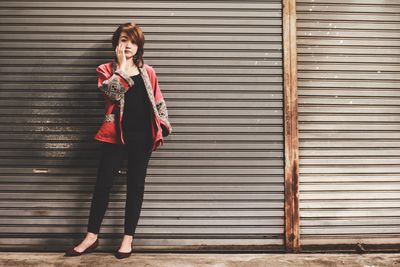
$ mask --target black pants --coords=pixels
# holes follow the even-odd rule
[[[109,200],[109,194],[113,184],[114,179],[119,169],[124,158],[125,152],[128,156],[127,185],[125,211],[124,234],[129,235],[134,235],[139,218],[143,200],[145,179],[149,160],[152,152],[151,148],[152,142],[151,132],[133,132],[131,133],[124,133],[125,145],[121,144],[102,143],[100,160],[98,168],[96,184],[93,192],[87,231],[98,234],[100,229],[101,224],[107,208]]]

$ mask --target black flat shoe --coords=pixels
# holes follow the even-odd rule
[[[121,259],[126,258],[130,256],[131,256],[132,252],[132,248],[130,252],[120,252],[117,250],[114,254],[114,255],[117,259]]]
[[[74,248],[75,246],[70,248],[66,251],[64,256],[70,256],[68,257],[75,256],[79,256],[83,254],[91,253],[92,252],[98,247],[99,243],[98,239],[96,239],[96,241],[91,245],[83,251],[81,252],[76,251]]]

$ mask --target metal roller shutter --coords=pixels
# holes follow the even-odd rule
[[[212,2],[184,1],[70,1],[66,2],[2,1],[0,5],[1,23],[0,134],[0,176],[1,180],[0,203],[0,248],[10,249],[58,250],[77,242],[85,232],[98,160],[99,144],[92,139],[103,118],[103,100],[96,86],[95,66],[112,59],[110,37],[118,24],[133,20],[143,27],[146,37],[145,62],[153,66],[157,72],[161,88],[166,99],[174,131],[162,148],[153,154],[148,171],[142,212],[135,238],[135,249],[167,249],[178,250],[203,247],[207,249],[233,249],[232,245],[242,246],[241,249],[283,250],[283,213],[284,195],[283,188],[282,53],[282,18],[280,1],[226,1]],[[100,231],[102,249],[115,247],[121,241],[115,237],[122,234],[125,199],[124,169],[115,181],[110,197],[110,203]]]
[[[400,56],[399,41],[400,17],[400,1],[344,0],[339,2],[328,0],[298,0],[297,5],[297,38],[298,50],[300,157],[300,200],[301,234],[302,245],[341,244],[363,243],[368,244],[400,243],[400,92],[399,88]]]

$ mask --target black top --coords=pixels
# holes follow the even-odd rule
[[[144,83],[143,79],[140,74],[138,74],[130,77],[134,80],[134,84],[125,94],[124,113],[122,121],[122,128],[124,133],[133,132],[151,132],[151,104],[148,97]]]

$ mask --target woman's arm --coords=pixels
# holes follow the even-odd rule
[[[167,106],[160,88],[158,81],[158,79],[154,70],[153,68],[153,86],[154,90],[155,102],[159,115],[162,129],[162,134],[164,137],[170,135],[172,132],[172,127],[169,121]]]
[[[109,78],[109,74],[100,66],[96,68],[98,80],[98,87],[103,93],[108,98],[113,101],[118,101],[122,98],[124,94],[134,83],[133,79],[128,76],[125,72],[118,68]]]

